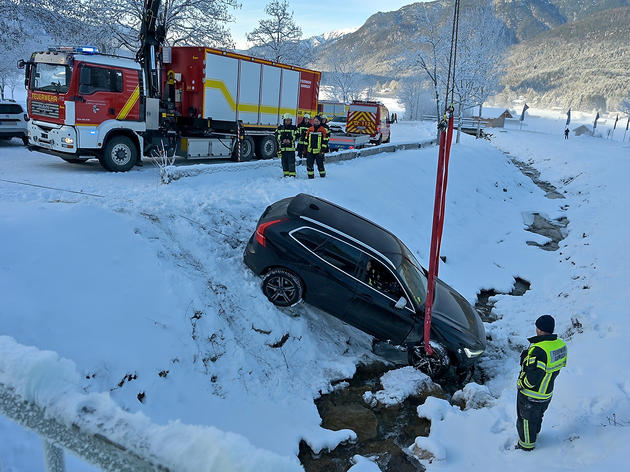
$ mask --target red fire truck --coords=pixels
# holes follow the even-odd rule
[[[377,145],[390,142],[391,136],[389,112],[387,108],[380,102],[363,101],[353,101],[349,107],[347,115],[345,132],[332,134],[329,143],[330,150],[347,149],[360,149],[370,142]]]
[[[259,158],[273,158],[278,151],[274,131],[285,113],[292,114],[295,124],[305,113],[316,114],[320,72],[206,47],[162,47],[164,33],[156,22],[160,1],[145,0],[145,12],[138,59],[101,54],[93,48],[58,48],[32,54],[30,61],[21,61],[20,66],[26,69],[27,102],[29,117],[29,149],[55,155],[69,162],[82,162],[95,156],[110,171],[130,170],[142,155],[151,156],[157,149],[189,159],[204,158],[230,158],[242,161],[250,160],[256,153]]]

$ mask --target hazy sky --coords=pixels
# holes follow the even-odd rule
[[[361,26],[369,16],[379,11],[394,11],[405,5],[411,4],[419,0],[289,0],[290,7],[294,12],[294,17],[302,29],[304,37],[308,37],[335,30],[343,30]],[[269,0],[240,0],[242,8],[233,12],[236,22],[230,25],[237,48],[247,48],[246,34],[254,29],[258,24],[258,20],[265,17],[264,9]]]

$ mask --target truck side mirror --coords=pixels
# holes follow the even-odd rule
[[[17,68],[20,69],[24,69],[26,66],[26,61],[23,60],[23,59],[19,59],[17,63]]]
[[[402,309],[406,307],[407,303],[407,299],[403,296],[401,296],[399,300],[396,302],[395,307],[395,308],[400,309]]]

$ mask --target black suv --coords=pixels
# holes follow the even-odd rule
[[[463,296],[438,279],[436,283],[431,340],[435,355],[428,358],[424,355],[423,342],[424,303],[426,298],[427,273],[407,247],[393,234],[369,220],[325,200],[304,193],[272,204],[265,210],[245,250],[244,261],[256,274],[263,276],[262,290],[271,302],[280,307],[291,306],[303,300],[312,305],[375,337],[407,351],[409,363],[435,377],[443,374],[450,364],[461,370],[468,370],[486,349],[485,331],[479,315]]]

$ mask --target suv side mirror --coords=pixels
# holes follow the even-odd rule
[[[20,59],[17,63],[17,68],[20,69],[24,69],[26,65],[26,61],[25,61],[22,59]]]
[[[404,309],[407,305],[407,299],[403,296],[401,296],[399,300],[395,303],[395,308],[400,309]]]

